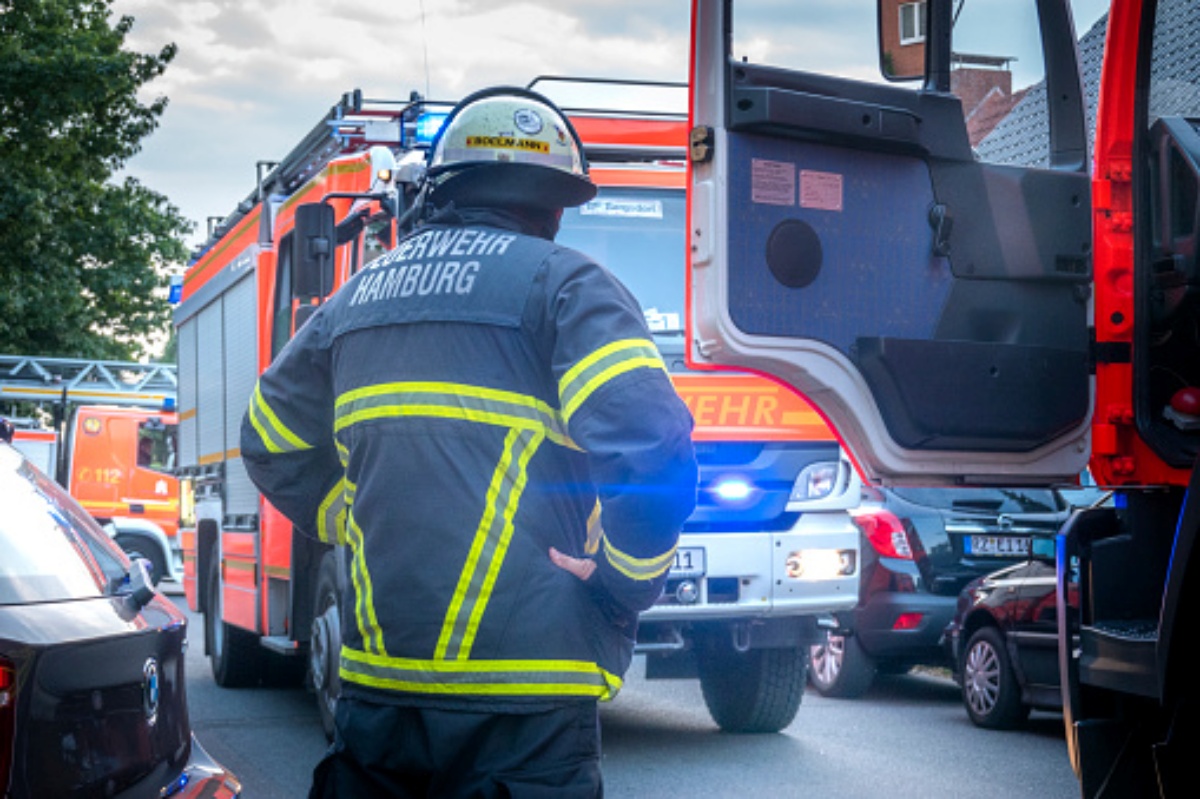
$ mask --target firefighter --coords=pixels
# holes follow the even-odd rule
[[[330,543],[346,543],[349,594],[342,603],[341,691],[334,744],[314,772],[313,796],[602,796],[597,702],[615,696],[631,659],[637,616],[660,596],[681,527],[694,508],[697,476],[689,413],[676,394],[634,297],[593,259],[553,243],[563,208],[583,204],[596,195],[578,137],[566,118],[546,99],[525,89],[497,88],[475,93],[454,108],[430,150],[418,227],[349,282],[310,318],[260,379],[242,426],[242,456],[261,492],[303,532]]]

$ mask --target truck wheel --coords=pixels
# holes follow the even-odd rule
[[[971,636],[965,650],[962,669],[962,691],[964,704],[973,723],[980,727],[992,729],[1011,729],[1020,725],[1029,714],[1030,708],[1022,703],[1018,684],[1000,632],[992,627],[982,627]]]
[[[315,694],[322,727],[328,740],[333,741],[335,710],[340,689],[339,664],[341,644],[340,623],[340,600],[337,584],[337,565],[335,553],[331,551],[324,555],[319,568],[314,599],[313,620],[309,651],[309,682]]]
[[[820,695],[832,698],[852,699],[861,697],[870,688],[877,670],[872,658],[864,652],[856,636],[828,634],[824,642],[812,645],[810,655],[809,682]]]
[[[150,562],[152,582],[156,587],[167,572],[167,566],[164,557],[159,548],[151,541],[141,536],[120,534],[116,536],[115,541],[131,560],[140,558]]]
[[[698,655],[701,689],[710,715],[723,731],[734,733],[776,733],[789,725],[795,717],[803,696],[808,662],[808,647],[761,649],[739,652],[728,645],[712,642]]]
[[[205,617],[205,634],[212,673],[215,681],[219,686],[230,688],[255,686],[261,678],[264,651],[253,634],[223,622],[219,555],[214,551],[210,557],[205,589],[207,599]]]

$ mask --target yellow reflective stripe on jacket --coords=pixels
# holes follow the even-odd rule
[[[568,436],[561,414],[548,404],[534,397],[506,391],[454,383],[432,382],[398,382],[363,387],[342,394],[336,401],[334,429],[336,433],[355,424],[375,419],[415,416],[449,418],[534,431],[560,445],[578,449]]]
[[[676,548],[672,546],[666,553],[649,558],[636,558],[619,550],[605,537],[603,541],[604,551],[609,563],[619,572],[630,579],[642,581],[654,579],[668,570],[672,564]]]
[[[602,506],[599,500],[597,500],[587,521],[587,532],[585,546],[585,554],[593,556],[597,553],[603,534],[601,523]]]
[[[272,453],[282,453],[306,450],[313,448],[283,424],[262,397],[260,385],[256,385],[248,410],[248,414],[252,425],[258,433],[265,447]]]
[[[567,660],[423,660],[376,655],[342,646],[339,672],[342,679],[369,687],[427,694],[466,696],[546,697],[551,696],[591,697],[604,701],[613,698],[622,687],[622,679],[591,662]]]
[[[489,600],[514,531],[514,519],[527,479],[527,465],[544,437],[525,430],[512,429],[507,435],[502,456],[494,472],[486,494],[485,508],[445,618],[435,654],[436,658],[467,659],[473,645],[483,613]]]
[[[647,339],[626,339],[611,343],[595,351],[574,365],[559,381],[559,393],[563,416],[569,420],[576,410],[598,389],[616,376],[638,368],[666,369],[654,344]]]
[[[383,635],[374,608],[372,585],[365,557],[362,532],[355,521],[352,512],[347,514],[347,539],[352,549],[351,576],[355,591],[355,614],[358,627],[366,648],[378,654],[386,654],[383,641]]]
[[[349,503],[349,498],[353,489],[347,480],[343,479],[334,486],[322,501],[317,511],[317,532],[319,540],[331,544],[347,544],[346,527],[346,515]]]

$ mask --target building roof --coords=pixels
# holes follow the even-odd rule
[[[1160,0],[1156,34],[1159,48],[1153,66],[1152,115],[1200,115],[1200,4],[1190,0]],[[1049,163],[1046,88],[1043,81],[1030,87],[1008,116],[998,124],[976,147],[980,159],[993,163],[1045,166]],[[1105,14],[1079,41],[1080,67],[1087,107],[1087,130],[1090,153],[1093,146],[1100,78],[1107,23]]]

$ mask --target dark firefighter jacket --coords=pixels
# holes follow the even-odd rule
[[[681,526],[694,508],[697,474],[691,439],[692,418],[674,390],[634,297],[605,270],[579,253],[518,231],[508,216],[473,212],[473,223],[423,226],[354,277],[314,314],[261,377],[242,425],[241,451],[250,475],[266,497],[304,533],[350,546],[350,596],[343,602],[341,674],[344,693],[407,704],[527,709],[568,700],[612,698],[631,659],[636,615],[660,596]],[[587,583],[551,564],[549,547],[570,555],[594,557],[598,568]]]

